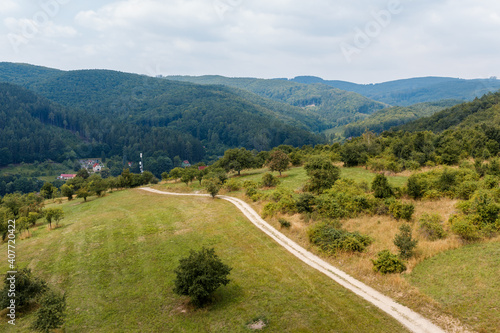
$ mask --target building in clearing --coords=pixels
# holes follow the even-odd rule
[[[76,174],[61,174],[57,179],[63,180],[67,180],[72,179],[76,177]]]

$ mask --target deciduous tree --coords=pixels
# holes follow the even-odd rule
[[[214,249],[203,248],[199,251],[191,251],[189,257],[180,259],[179,265],[174,271],[176,275],[174,292],[180,295],[190,296],[193,303],[198,306],[206,304],[210,299],[211,294],[222,285],[226,285],[230,282],[228,276],[232,268],[222,262],[216,254]]]
[[[278,171],[280,175],[281,175],[283,171],[289,169],[290,159],[287,154],[280,150],[275,150],[277,151],[272,152],[270,156],[270,160],[268,164],[270,171]]]

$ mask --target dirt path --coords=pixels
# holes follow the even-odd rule
[[[235,205],[252,223],[286,249],[291,253],[308,265],[323,273],[338,283],[374,305],[397,320],[403,325],[413,332],[418,333],[445,332],[445,331],[417,313],[375,290],[359,281],[306,250],[282,234],[271,226],[258,215],[248,204],[241,200],[230,196],[219,196],[217,197],[228,201]],[[184,196],[198,196],[205,197],[210,196],[205,194],[186,194],[165,192],[149,188],[140,188],[143,190],[158,194]]]

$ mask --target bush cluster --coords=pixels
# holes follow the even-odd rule
[[[398,200],[394,200],[390,203],[389,208],[389,212],[393,218],[394,217],[397,220],[403,219],[409,221],[411,221],[415,208],[413,204],[411,203],[404,203]]]
[[[362,235],[357,232],[349,232],[340,228],[338,224],[330,222],[322,222],[312,226],[308,231],[309,241],[320,248],[323,252],[332,255],[338,252],[336,251],[357,252],[363,252],[373,241],[370,237]]]
[[[384,250],[377,254],[377,259],[375,260],[372,259],[373,267],[374,271],[379,272],[383,274],[397,273],[401,273],[405,271],[406,267],[404,263],[397,255],[393,254],[388,250]]]
[[[433,241],[440,239],[446,238],[446,233],[443,227],[442,223],[442,219],[440,215],[435,213],[431,214],[424,213],[419,220],[419,226],[421,234],[427,239]]]
[[[496,189],[489,190],[481,189],[474,193],[470,199],[457,205],[460,212],[450,217],[451,230],[465,241],[473,241],[485,236],[489,237],[493,236],[500,231],[500,192]]]

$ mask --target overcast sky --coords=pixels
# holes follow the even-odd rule
[[[79,0],[0,0],[0,61],[22,62],[67,70],[102,68],[152,75],[194,75],[217,74],[227,76],[272,78],[311,75],[362,83],[372,83],[404,78],[424,76],[446,76],[466,78],[482,78],[500,75],[500,1],[496,0],[271,0]]]

